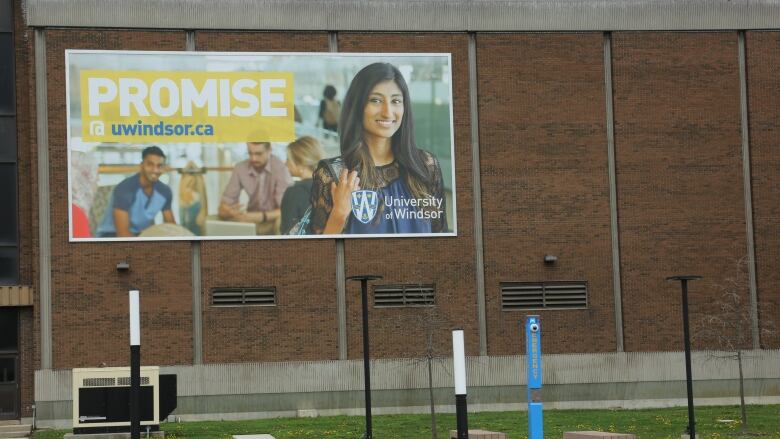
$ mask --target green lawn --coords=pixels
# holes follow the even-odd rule
[[[364,418],[339,416],[315,418],[290,418],[244,421],[169,423],[162,425],[169,439],[197,438],[212,439],[230,438],[234,434],[272,434],[276,439],[319,438],[361,439],[364,428]],[[545,412],[545,437],[561,439],[563,431],[588,430],[635,433],[638,438],[679,438],[687,423],[687,407],[638,410],[550,410]],[[696,408],[697,432],[702,438],[730,438],[751,437],[780,439],[780,405],[760,406],[748,406],[748,419],[752,436],[741,436],[737,434],[740,427],[739,422],[718,422],[718,420],[739,420],[738,406]],[[374,439],[431,439],[430,418],[426,415],[390,415],[373,417]],[[492,412],[469,414],[469,428],[506,432],[510,439],[527,438],[527,420],[525,412]],[[448,430],[456,428],[454,414],[438,415],[439,439],[448,439]],[[37,431],[32,439],[61,439],[66,431]]]

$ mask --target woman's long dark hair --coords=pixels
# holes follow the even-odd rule
[[[411,101],[407,84],[400,71],[394,66],[388,63],[374,63],[365,67],[358,72],[352,81],[344,99],[339,122],[340,146],[342,158],[347,168],[358,169],[361,174],[361,186],[370,187],[376,183],[376,178],[373,160],[364,142],[363,114],[369,95],[378,82],[393,80],[403,93],[404,114],[399,128],[392,137],[391,142],[394,158],[398,163],[409,189],[416,198],[432,196],[433,176],[425,164],[422,152],[418,149],[415,143]]]

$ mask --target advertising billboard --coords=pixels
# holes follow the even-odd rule
[[[450,54],[344,53],[235,53],[66,50],[66,62],[70,221],[70,241],[260,239],[456,236],[454,155],[451,63]]]

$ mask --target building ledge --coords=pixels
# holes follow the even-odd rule
[[[775,29],[780,26],[780,0],[453,0],[219,0],[25,0],[25,17],[29,27],[83,27],[244,30],[329,31],[394,31],[456,32],[505,31],[604,31],[627,30],[728,30]]]
[[[13,286],[0,286],[0,307],[10,307],[33,306],[33,286],[17,285]]]

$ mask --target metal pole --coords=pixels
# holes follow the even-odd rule
[[[468,439],[469,435],[468,429],[467,410],[466,373],[465,368],[465,355],[464,334],[462,329],[456,329],[452,331],[453,349],[453,372],[455,383],[456,411],[457,439]]]
[[[361,283],[362,309],[363,352],[364,372],[364,387],[366,418],[366,432],[364,436],[365,439],[372,439],[372,425],[370,385],[370,367],[369,344],[368,317],[368,306],[367,289],[369,280],[381,279],[381,276],[373,275],[360,275],[358,276],[350,276],[346,280],[359,280]]]
[[[536,315],[526,316],[525,329],[526,344],[527,374],[528,429],[529,433],[529,439],[543,439],[543,404],[541,392],[542,390],[542,363],[541,340],[541,327],[540,316]]]
[[[682,297],[683,319],[684,340],[686,373],[687,396],[688,402],[688,415],[689,421],[687,429],[690,439],[696,439],[695,428],[695,420],[693,394],[691,360],[691,350],[689,328],[688,288],[687,284],[689,280],[696,280],[701,279],[701,276],[675,276],[666,279],[669,280],[679,280],[681,283]]]
[[[139,290],[129,290],[130,344],[130,390],[129,401],[130,405],[129,409],[130,415],[131,439],[140,439],[140,412],[139,408],[140,382],[140,331]]]

